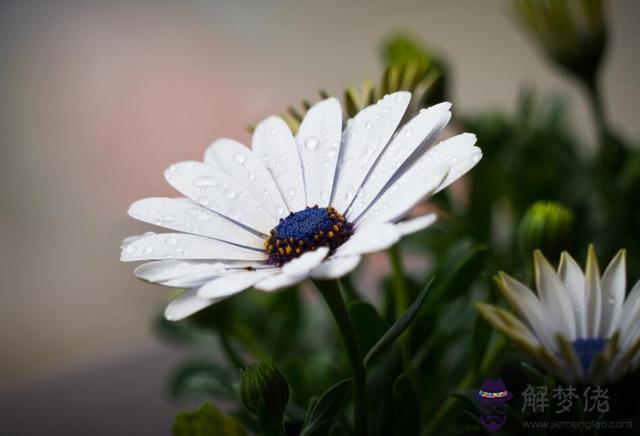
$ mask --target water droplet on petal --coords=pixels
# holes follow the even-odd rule
[[[309,150],[314,150],[319,144],[319,139],[313,136],[309,136],[305,141],[305,147]]]
[[[325,153],[326,157],[334,157],[336,154],[336,150],[334,149],[330,149]]]
[[[293,188],[289,188],[289,190],[287,192],[289,198],[291,198],[296,195],[296,190]]]
[[[411,138],[412,137],[414,132],[413,131],[412,129],[408,129],[405,133],[405,137],[407,138]]]
[[[200,197],[197,202],[204,206],[206,206],[210,204],[210,200],[206,197]]]
[[[364,125],[366,129],[370,129],[372,126],[372,122],[370,121],[366,121]]]
[[[326,200],[328,198],[329,194],[329,192],[325,190],[324,189],[321,193],[321,199]]]
[[[146,246],[143,250],[144,254],[151,254],[153,251],[153,247],[149,246]]]
[[[280,216],[284,215],[285,211],[284,207],[283,207],[280,205],[279,204],[276,208],[276,211],[279,216]]]
[[[239,152],[235,154],[234,157],[235,162],[241,165],[245,163],[246,162],[246,158],[245,155]]]
[[[223,196],[228,199],[231,200],[235,198],[237,194],[232,190],[230,189],[225,189],[223,193]]]
[[[132,254],[133,253],[136,251],[136,247],[130,245],[125,249],[126,253]]]
[[[397,95],[396,93],[395,100],[396,102],[400,102],[404,100],[404,94],[398,93]]]

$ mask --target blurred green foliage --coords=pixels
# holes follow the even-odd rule
[[[430,266],[413,278],[403,276],[401,281],[382,278],[376,305],[363,300],[358,282],[351,277],[342,280],[350,314],[364,353],[377,357],[368,359],[369,435],[469,434],[482,433],[474,408],[466,393],[487,377],[502,377],[513,392],[521,392],[527,383],[555,383],[479,318],[473,305],[478,301],[502,305],[491,279],[500,269],[524,281],[531,281],[531,247],[539,247],[551,257],[562,248],[582,257],[592,241],[603,258],[610,258],[620,248],[628,248],[630,277],[638,278],[640,268],[640,152],[609,127],[597,85],[608,34],[600,1],[515,1],[517,16],[552,61],[583,84],[598,134],[595,152],[589,153],[582,136],[570,128],[567,118],[570,109],[561,96],[546,97],[529,89],[522,90],[512,114],[489,110],[474,114],[456,114],[455,128],[476,133],[484,158],[461,183],[469,189],[461,196],[445,190],[433,199],[441,218],[432,228],[401,241],[402,253],[416,253],[428,259]],[[237,392],[241,369],[255,360],[272,359],[286,377],[290,392],[284,420],[285,435],[351,434],[349,401],[352,391],[348,362],[327,308],[314,296],[294,288],[271,294],[248,291],[176,324],[156,323],[160,336],[199,351],[199,358],[180,367],[171,377],[170,392],[178,398],[191,395],[225,401],[229,411],[249,429],[269,434],[258,418],[243,409]],[[380,83],[345,90],[343,104],[349,116],[389,92],[403,89],[414,91],[412,111],[447,98],[449,79],[445,62],[409,36],[396,35],[383,42],[381,53],[386,66]],[[198,434],[189,429],[216,421],[216,435],[238,435],[235,423],[208,406],[191,415],[180,415],[176,421],[175,434]],[[638,386],[637,376],[628,386],[622,381],[614,399],[618,408],[606,418],[638,416],[637,397],[629,386]],[[295,130],[310,102],[304,102],[302,109],[289,108],[286,119]],[[509,417],[506,433],[524,434],[517,411]],[[395,297],[400,286],[414,305],[406,312]],[[423,285],[436,276],[430,291]],[[535,205],[551,201],[555,207]]]

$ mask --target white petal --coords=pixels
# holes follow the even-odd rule
[[[347,121],[347,126],[342,136],[342,142],[331,204],[340,211],[344,211],[351,202],[380,154],[387,145],[401,120],[411,99],[411,93],[402,91],[387,95],[376,104],[367,107],[362,110],[351,120]]]
[[[252,145],[253,151],[268,169],[279,188],[290,211],[300,211],[306,207],[304,183],[301,164],[296,142],[289,128],[281,118],[275,117],[270,117],[259,123],[252,137]]]
[[[120,249],[123,250],[124,249],[133,242],[147,235],[133,235],[125,238],[121,241],[120,245]]]
[[[199,236],[177,233],[164,233],[144,237],[129,244],[121,253],[121,261],[155,260],[166,259],[202,259],[259,261],[267,258],[264,252],[240,247],[212,239]]]
[[[413,165],[397,178],[393,179],[390,185],[386,187],[379,199],[374,199],[373,205],[363,214],[362,219],[371,222],[382,222],[386,220],[395,220],[409,211],[411,207],[427,195],[433,195],[456,180],[476,164],[481,158],[481,150],[474,146],[476,139],[475,135],[465,133],[448,139],[434,146],[421,156]],[[376,204],[381,200],[385,200],[389,203],[397,203],[397,206],[391,207],[384,214]],[[363,203],[356,200],[354,204],[359,210]],[[431,188],[436,181],[440,182],[435,190]],[[376,211],[380,212],[378,216],[367,216]],[[448,168],[443,180],[443,168]]]
[[[482,152],[480,148],[473,145],[478,141],[475,134],[464,133],[448,139],[434,146],[426,154],[432,153],[434,158],[444,159],[450,163],[451,169],[446,178],[436,191],[436,193],[444,189],[461,177],[479,163],[482,158]]]
[[[562,252],[558,270],[558,274],[564,284],[569,296],[575,317],[576,337],[583,338],[587,338],[587,316],[586,305],[585,282],[584,274],[577,263],[567,252]]]
[[[350,217],[356,218],[386,186],[412,163],[423,154],[426,148],[431,145],[447,124],[451,116],[450,109],[451,103],[442,103],[424,110],[404,125],[380,155],[378,160],[367,176],[360,189],[355,190],[359,195],[354,204],[347,204]],[[340,171],[349,172],[355,163],[346,161],[340,163]]]
[[[135,219],[182,232],[201,235],[227,242],[254,248],[264,248],[264,240],[236,223],[186,198],[145,198],[134,203],[129,207],[128,214]]]
[[[422,230],[432,225],[437,219],[437,215],[434,213],[430,213],[396,223],[396,227],[402,236],[408,235]]]
[[[165,318],[170,321],[179,321],[223,299],[222,298],[215,300],[205,299],[198,297],[195,289],[186,292],[177,298],[171,301],[165,310]]]
[[[294,285],[302,281],[307,278],[307,275],[303,275],[291,276],[284,273],[280,273],[271,276],[257,283],[254,287],[257,289],[265,291],[273,291],[282,288]]]
[[[140,279],[154,283],[163,282],[206,273],[211,273],[233,269],[241,269],[249,267],[263,267],[267,264],[260,262],[244,262],[238,261],[232,262],[228,262],[196,260],[161,260],[145,263],[135,268],[134,275]]]
[[[397,221],[410,211],[413,207],[423,199],[431,196],[442,183],[450,170],[448,164],[440,162],[436,162],[434,167],[426,168],[422,168],[422,171],[411,171],[406,173],[378,198],[374,200],[373,204],[355,221],[367,225]]]
[[[265,166],[251,150],[238,142],[230,139],[221,139],[214,142],[205,152],[205,163],[214,163],[245,188],[249,194],[259,201],[267,212],[277,219],[282,217],[289,213],[289,209],[285,203],[277,186],[271,175]]]
[[[558,332],[571,341],[575,340],[576,336],[575,320],[573,310],[569,296],[565,286],[549,263],[539,251],[534,251],[534,263],[537,289],[541,300],[552,320]]]
[[[628,347],[640,334],[640,304],[636,304],[636,305],[629,313],[624,325],[621,330],[620,344],[623,349]]]
[[[620,250],[608,266],[603,274],[601,281],[602,296],[601,309],[601,320],[599,331],[599,337],[610,337],[617,328],[619,324],[626,290],[626,262],[624,250]]]
[[[624,336],[634,327],[634,320],[640,315],[640,280],[638,280],[629,293],[624,303],[621,316],[620,325],[621,334]],[[623,339],[621,336],[621,343]]]
[[[546,319],[542,303],[531,290],[527,287],[504,273],[500,273],[499,277],[501,282],[504,295],[511,305],[536,335],[540,341],[550,352],[554,353],[557,349],[557,342],[555,339],[555,332]]]
[[[588,252],[586,271],[586,279],[585,283],[586,287],[587,317],[587,331],[588,337],[598,337],[600,327],[602,296],[599,267],[594,249],[590,245]]]
[[[355,232],[343,245],[337,248],[334,254],[335,257],[349,256],[369,253],[385,249],[396,243],[400,238],[400,233],[394,224],[364,225],[365,224],[356,226]]]
[[[268,213],[257,199],[248,193],[246,189],[215,165],[192,161],[175,164],[165,171],[165,177],[172,186],[185,195],[203,206],[259,232],[266,234],[277,224],[277,220]]]
[[[244,290],[252,286],[262,280],[277,273],[279,269],[273,268],[273,269],[258,271],[246,271],[231,273],[215,279],[205,284],[196,291],[200,298],[215,299],[229,296]]]
[[[329,247],[320,247],[315,250],[303,254],[299,257],[293,259],[283,265],[282,269],[283,273],[291,276],[304,275],[308,274],[310,270],[322,263],[322,262],[329,252]]]
[[[326,280],[339,278],[348,274],[357,267],[361,260],[361,256],[357,255],[352,256],[338,257],[331,257],[327,259],[322,263],[311,270],[310,276],[315,279]]]
[[[340,104],[336,98],[329,98],[318,103],[309,109],[300,126],[296,139],[301,160],[306,193],[307,206],[317,205],[323,207],[328,205],[331,197],[337,160],[339,152],[342,127],[342,117]]]

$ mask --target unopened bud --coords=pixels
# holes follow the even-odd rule
[[[288,384],[284,376],[272,362],[268,361],[260,361],[244,369],[241,375],[241,385],[240,390],[241,398],[246,408],[254,414],[257,414],[258,405],[262,399],[266,408],[272,414],[283,413],[289,398],[289,389]]]
[[[549,258],[557,259],[561,251],[566,249],[569,242],[573,221],[573,215],[570,210],[559,203],[541,201],[533,204],[525,213],[520,223],[518,230],[518,240],[522,255],[528,258],[534,250],[539,249]]]

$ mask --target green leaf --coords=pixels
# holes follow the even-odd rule
[[[173,397],[178,398],[186,397],[192,395],[207,395],[223,399],[234,399],[238,397],[232,383],[235,378],[229,370],[208,362],[192,361],[182,365],[176,369],[170,377],[169,388],[170,393]]]
[[[176,415],[173,426],[173,434],[176,436],[209,436],[214,434],[218,436],[246,436],[247,432],[235,418],[220,411],[213,405],[207,402],[194,412],[183,412]]]
[[[401,318],[396,321],[391,327],[371,349],[367,354],[364,360],[365,367],[367,366],[398,338],[415,318],[431,287],[434,281],[433,277],[423,289]]]
[[[387,329],[387,325],[373,306],[363,301],[357,301],[350,305],[348,310],[358,338],[362,353],[367,353],[383,335]]]
[[[415,436],[419,435],[420,424],[419,405],[419,399],[415,388],[406,374],[402,374],[395,381],[393,387],[393,403],[395,419],[398,435],[403,436]]]
[[[328,434],[331,427],[334,423],[336,418],[348,403],[352,395],[353,387],[352,379],[345,379],[332,387],[322,395],[311,412],[309,418],[302,431],[300,436],[307,436],[324,435]]]

